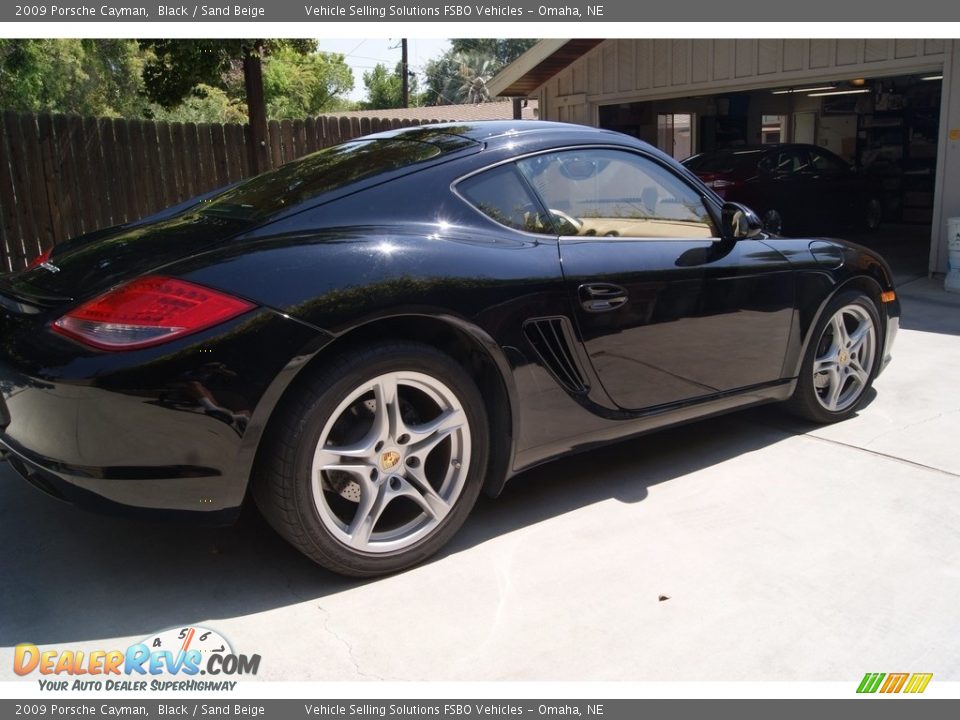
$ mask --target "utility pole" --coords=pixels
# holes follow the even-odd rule
[[[408,55],[407,38],[401,39],[401,48],[402,54],[401,61],[402,83],[402,107],[405,108],[409,107],[409,83],[408,60]]]

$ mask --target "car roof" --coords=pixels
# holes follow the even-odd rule
[[[515,140],[519,136],[558,134],[581,137],[586,140],[596,140],[602,138],[622,141],[628,137],[614,131],[568,123],[545,121],[517,120],[493,120],[486,121],[452,122],[422,125],[397,129],[366,136],[361,139],[400,138],[423,142],[430,142],[444,135],[457,137],[492,146]]]
[[[780,143],[776,144],[759,144],[745,145],[701,152],[700,155],[710,155],[724,153],[741,153],[764,152],[787,150],[817,150],[819,151],[832,152],[828,149],[817,145],[806,143]]]

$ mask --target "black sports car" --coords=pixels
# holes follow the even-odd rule
[[[426,126],[374,135],[328,149],[143,221],[86,235],[58,246],[28,269],[0,277],[0,449],[20,475],[57,498],[126,512],[177,513],[223,522],[235,517],[248,492],[277,532],[317,562],[345,574],[370,575],[402,569],[435,553],[461,525],[482,489],[495,496],[510,476],[554,457],[676,423],[769,401],[783,401],[813,421],[830,422],[851,416],[888,359],[900,315],[889,269],[875,253],[843,241],[771,239],[748,208],[723,201],[692,174],[656,149],[621,134],[573,125],[520,121]]]

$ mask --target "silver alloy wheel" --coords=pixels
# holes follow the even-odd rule
[[[828,411],[841,412],[849,408],[859,399],[869,382],[877,350],[877,334],[873,319],[866,309],[857,304],[849,304],[838,310],[828,322],[818,342],[817,353],[813,363],[813,383],[819,403]]]
[[[313,459],[311,484],[314,503],[323,525],[340,542],[354,550],[367,553],[386,553],[405,549],[426,537],[442,523],[462,492],[470,465],[471,437],[466,412],[454,392],[438,379],[422,373],[401,371],[383,374],[361,385],[348,395],[324,424]]]

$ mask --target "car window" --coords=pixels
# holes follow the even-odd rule
[[[699,194],[671,171],[648,159],[626,152],[608,149],[586,149],[550,153],[520,160],[517,165],[540,195],[563,235],[668,238],[709,238],[718,236],[712,220]]]
[[[466,140],[460,145],[392,138],[357,140],[328,148],[288,163],[274,170],[254,177],[238,184],[205,202],[200,209],[203,214],[246,220],[261,220],[304,201],[361,180],[420,163],[469,144]]]
[[[498,223],[523,231],[555,235],[554,229],[549,219],[544,217],[537,201],[514,165],[506,164],[465,179],[457,185],[457,189],[463,197],[483,213]]]
[[[849,171],[849,167],[844,161],[837,157],[819,150],[810,150],[809,155],[811,159],[811,165],[816,171],[837,173]]]
[[[806,164],[806,157],[794,150],[780,150],[768,154],[758,165],[759,169],[765,172],[770,172],[782,175],[787,175],[802,171]]]

